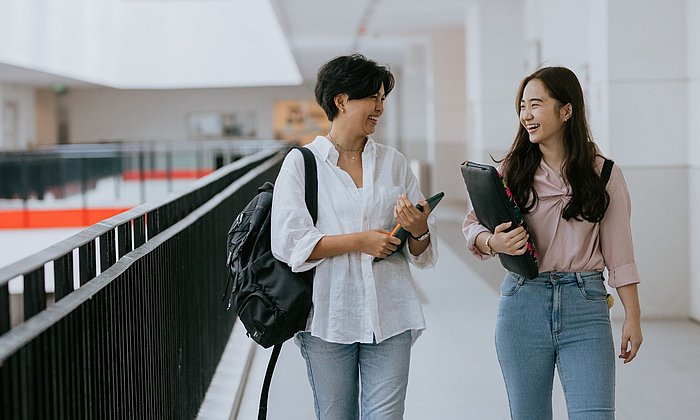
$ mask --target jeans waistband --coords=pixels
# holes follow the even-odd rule
[[[518,278],[522,282],[556,283],[562,283],[560,284],[580,282],[598,279],[602,280],[602,271],[565,272],[552,271],[548,272],[543,272],[533,279],[528,279],[516,273],[510,273]]]

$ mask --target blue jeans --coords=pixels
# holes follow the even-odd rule
[[[552,272],[542,273],[532,281],[509,271],[502,283],[495,337],[498,357],[508,394],[512,420],[552,420],[552,391],[555,365],[558,372],[566,400],[568,414],[570,420],[614,420],[614,407],[615,353],[602,275],[598,272],[568,273]]]
[[[360,409],[362,420],[399,420],[403,418],[404,406],[408,380],[411,344],[411,332],[407,331],[379,343],[365,344],[361,343],[345,344],[330,343],[313,336],[306,331],[297,335],[302,355],[306,361],[309,381],[313,392],[316,417],[320,420],[358,420]]]

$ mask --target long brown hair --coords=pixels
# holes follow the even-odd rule
[[[569,69],[562,67],[546,67],[538,70],[528,76],[521,82],[515,103],[518,114],[525,87],[530,80],[537,79],[543,83],[551,97],[558,101],[560,105],[572,104],[572,115],[565,124],[563,138],[565,155],[562,172],[566,181],[570,187],[570,200],[561,213],[564,219],[586,220],[593,223],[601,221],[609,205],[610,198],[600,177],[594,170],[597,151],[595,144],[592,140],[585,114],[584,98],[581,86],[575,74]],[[539,199],[533,185],[534,176],[543,156],[538,145],[530,142],[528,131],[520,124],[513,144],[502,162],[505,174],[505,180],[521,209],[526,213],[534,208]]]

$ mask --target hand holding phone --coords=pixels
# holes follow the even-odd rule
[[[400,250],[404,245],[410,233],[404,229],[398,222],[391,231],[390,235],[400,239],[401,243],[395,252]],[[440,192],[426,199],[431,212],[444,197],[444,192]],[[417,209],[422,212],[424,207],[420,204],[415,204]],[[377,262],[383,259],[377,257],[372,261]]]

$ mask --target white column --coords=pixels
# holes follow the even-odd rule
[[[411,46],[406,51],[401,70],[397,77],[397,88],[400,92],[398,108],[400,113],[399,142],[398,146],[408,159],[424,159],[426,154],[427,124],[427,109],[428,105],[427,92],[427,44],[419,43]]]
[[[34,89],[28,86],[5,83],[0,83],[0,149],[13,150],[19,150],[26,149],[31,144],[35,142],[36,132],[34,97]]]
[[[700,269],[697,264],[700,259],[700,221],[697,217],[700,207],[700,126],[696,120],[700,114],[700,45],[697,41],[700,37],[700,2],[694,1],[688,1],[686,14],[687,34],[685,39],[687,48],[686,54],[688,62],[688,119],[687,123],[689,151],[688,155],[689,169],[689,187],[688,196],[690,201],[688,209],[689,217],[689,250],[690,256],[689,260],[691,315],[695,320],[700,320]]]
[[[503,157],[513,141],[518,125],[518,121],[514,103],[520,80],[529,72],[524,69],[523,61],[527,44],[523,33],[524,23],[522,1],[492,1],[485,0],[472,3],[466,17],[466,45],[467,81],[466,126],[468,142],[466,159],[493,164],[491,156],[499,160]]]
[[[445,201],[466,203],[466,191],[460,175],[459,166],[467,158],[466,147],[466,71],[465,32],[461,27],[437,32],[431,36],[431,66],[432,83],[428,84],[432,92],[428,118],[429,135],[428,140],[427,159],[431,164],[431,194],[441,191],[445,191]]]
[[[9,141],[6,137],[5,133],[7,129],[5,126],[7,122],[5,122],[7,118],[5,114],[4,101],[5,103],[4,96],[4,84],[0,82],[0,150],[5,150],[10,149]]]
[[[399,93],[398,104],[392,106],[398,108],[399,123],[397,148],[410,160],[419,164],[413,168],[419,182],[421,191],[426,195],[430,194],[430,168],[427,157],[428,137],[430,136],[428,126],[429,115],[431,107],[430,97],[429,58],[429,45],[427,40],[423,41],[418,40],[406,49],[401,69],[397,76],[397,89]]]

